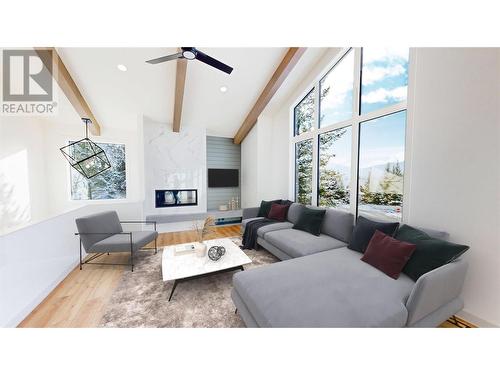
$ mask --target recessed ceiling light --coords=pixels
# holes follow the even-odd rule
[[[227,91],[227,87],[225,86],[221,86],[220,89],[221,92],[225,93]]]
[[[124,65],[121,64],[117,65],[118,70],[122,71],[123,72],[127,71],[127,67]]]

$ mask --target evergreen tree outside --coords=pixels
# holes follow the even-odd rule
[[[387,163],[384,170],[384,174],[382,178],[378,183],[375,188],[372,187],[371,176],[371,170],[368,174],[368,177],[364,184],[360,185],[360,203],[363,204],[379,205],[384,206],[401,206],[403,197],[403,169],[399,161],[395,163]]]
[[[312,139],[309,139],[296,143],[295,147],[296,169],[296,179],[295,183],[296,201],[303,204],[312,204],[312,183],[313,165],[312,161],[313,157],[313,146]],[[314,97],[315,93],[313,88],[306,96],[294,109],[295,133],[298,135],[311,129],[314,122]]]
[[[318,187],[319,191],[319,206],[334,207],[345,205],[349,205],[349,187],[344,185],[342,173],[328,166],[329,162],[337,156],[335,152],[335,142],[346,136],[346,132],[350,136],[349,128],[341,128],[320,135],[319,146],[319,183]]]
[[[112,199],[126,199],[126,175],[125,152],[125,145],[121,144],[97,143],[97,145],[103,149],[107,156],[111,164],[111,168],[89,179],[87,179],[78,172],[72,168],[70,176],[71,180],[71,199],[76,200],[89,200]]]
[[[309,139],[296,143],[296,199],[298,203],[307,204],[312,204],[312,192],[313,156],[312,150],[313,146],[313,139]]]
[[[295,148],[296,172],[295,187],[296,201],[305,204],[312,204],[312,187],[313,165],[313,139],[308,139],[303,141],[296,143]],[[297,135],[308,131],[314,126],[315,92],[313,88],[294,109],[295,133]],[[326,96],[330,88],[326,88],[321,91],[321,97]]]
[[[314,121],[314,98],[315,92],[313,88],[295,108],[294,111],[295,130],[294,128],[295,135],[298,135],[308,131],[313,127]]]

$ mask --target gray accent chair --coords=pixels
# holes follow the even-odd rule
[[[347,248],[353,228],[354,216],[335,209],[327,209],[321,233],[318,237],[288,228],[258,233],[258,243],[283,261],[238,273],[233,276],[233,288],[231,295],[240,316],[248,327],[436,327],[464,307],[460,297],[468,265],[462,258],[424,274],[415,282],[403,273],[396,281],[360,259],[362,254]],[[420,228],[433,237],[447,239],[448,233]],[[289,212],[288,220],[297,221],[300,204]]]
[[[130,263],[114,264],[112,265],[130,265],[133,273],[134,261],[134,253],[141,249],[147,244],[154,241],[155,245],[155,255],[157,252],[157,240],[156,221],[120,221],[116,211],[107,211],[75,219],[78,232],[74,235],[79,235],[80,241],[80,271],[83,264],[90,264],[111,265],[111,263],[99,263],[91,261],[107,253],[118,252],[130,252]],[[154,225],[154,230],[132,231],[123,231],[122,223],[129,224],[150,224]],[[86,253],[94,254],[84,261],[82,259],[82,246]]]

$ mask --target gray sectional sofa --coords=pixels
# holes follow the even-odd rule
[[[293,228],[293,224],[297,221],[303,206],[295,203],[289,209],[287,221],[268,225],[259,229],[257,243],[284,261],[234,274],[232,298],[240,316],[248,327],[435,327],[462,309],[463,303],[460,296],[467,268],[466,262],[462,258],[422,275],[416,282],[403,273],[396,281],[360,259],[362,254],[347,248],[353,228],[354,218],[352,214],[337,209],[327,209],[319,237]],[[250,208],[243,211],[242,230],[248,222],[255,219],[259,208]],[[447,233],[420,228],[435,238],[447,239]]]

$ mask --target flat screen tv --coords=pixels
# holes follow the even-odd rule
[[[239,187],[239,173],[238,169],[208,169],[208,187]]]

